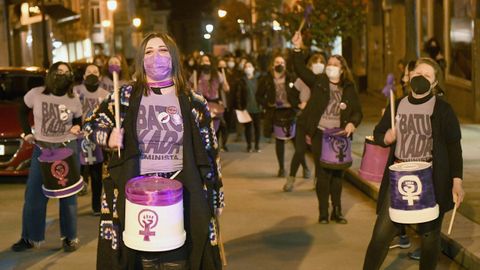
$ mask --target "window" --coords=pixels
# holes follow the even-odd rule
[[[464,80],[471,81],[472,77],[472,56],[473,26],[474,23],[473,18],[473,7],[472,0],[456,0],[454,1],[449,1],[448,15],[449,31],[448,38],[449,36],[449,46],[447,64],[447,74]]]
[[[100,26],[101,24],[101,20],[99,3],[97,2],[92,2],[90,8],[91,6],[90,12],[91,20],[91,24],[94,26]]]

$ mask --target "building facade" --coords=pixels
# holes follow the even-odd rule
[[[429,55],[424,44],[433,37],[440,47],[440,52],[446,60],[444,89],[446,98],[460,117],[480,123],[480,61],[479,56],[480,50],[480,37],[478,28],[480,20],[479,0],[369,0],[366,25],[367,57],[367,74],[380,74],[384,76],[368,76],[368,90],[373,91],[383,88],[388,73],[394,73],[398,80],[401,71],[396,67],[399,60],[406,62],[421,57]]]

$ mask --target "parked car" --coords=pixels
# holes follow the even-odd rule
[[[44,69],[36,67],[0,67],[0,176],[23,176],[28,174],[28,170],[33,149],[32,145],[23,141],[21,137],[23,131],[19,122],[19,106],[25,94],[32,88],[43,85],[46,72]],[[33,126],[33,116],[29,115],[30,122]]]

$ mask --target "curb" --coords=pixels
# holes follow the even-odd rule
[[[463,267],[467,269],[480,269],[480,258],[474,254],[474,252],[470,250],[457,241],[446,234],[442,232],[441,235],[442,243],[441,241],[442,248],[442,252],[447,256]],[[378,192],[375,186],[368,181],[359,176],[355,170],[350,168],[350,169],[345,170],[345,179],[354,186],[363,192],[368,196],[376,201],[378,197]],[[444,217],[444,224],[447,220],[446,217]],[[462,214],[457,212],[457,216]],[[469,221],[473,223],[473,221]]]

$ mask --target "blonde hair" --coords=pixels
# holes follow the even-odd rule
[[[437,62],[431,58],[427,57],[423,57],[421,58],[420,58],[416,61],[415,68],[419,66],[420,64],[424,64],[428,65],[432,67],[434,71],[435,79],[437,81],[437,85],[432,89],[434,95],[435,94],[444,93],[444,79],[443,72],[441,68]]]

